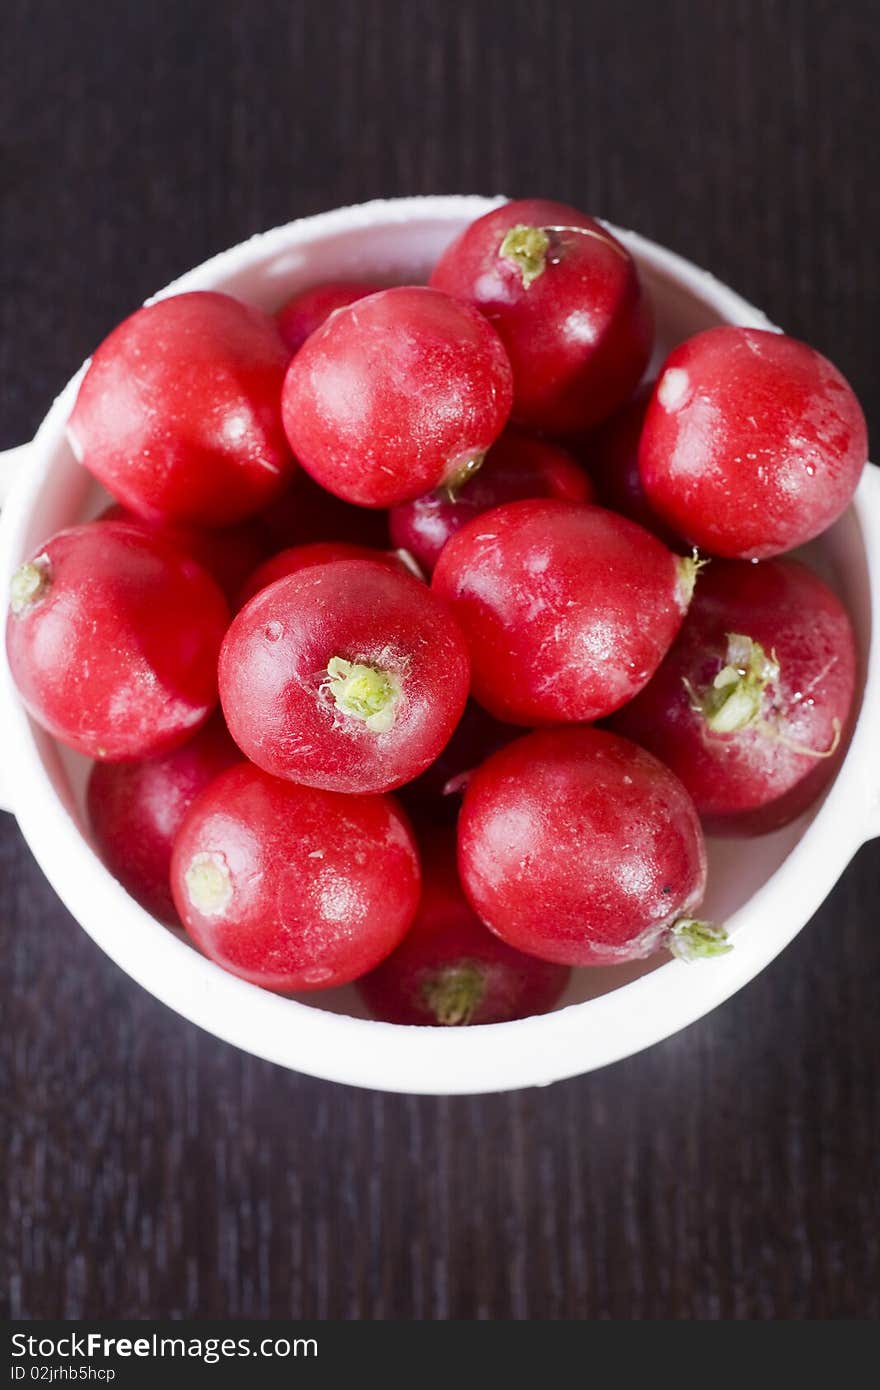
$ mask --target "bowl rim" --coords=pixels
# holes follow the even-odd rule
[[[95,942],[133,979],[180,1015],[244,1051],[307,1075],[373,1089],[414,1094],[477,1094],[544,1085],[605,1066],[661,1041],[703,1016],[746,984],[790,942],[823,900],[860,844],[880,831],[880,795],[869,779],[880,748],[880,647],[873,632],[866,654],[866,688],[848,752],[819,812],[772,875],[730,920],[737,950],[698,967],[674,960],[606,994],[533,1018],[463,1030],[406,1027],[333,1013],[271,994],[230,975],[159,924],[130,898],[99,860],[53,786],[29,719],[17,699],[4,655],[0,675],[0,739],[16,817],[35,858],[64,904]],[[173,281],[146,302],[190,289],[209,287],[283,250],[361,227],[435,221],[462,224],[506,200],[475,195],[446,195],[379,200],[325,212],[271,229],[217,254]],[[0,517],[0,582],[4,589],[19,557],[30,508],[45,482],[87,361],[60,392],[27,450],[30,466],[15,479]],[[708,272],[641,235],[606,224],[631,250],[644,271],[690,292],[725,321],[763,328],[772,327],[764,314]],[[880,470],[867,467],[851,507],[863,542],[872,613],[880,611]]]

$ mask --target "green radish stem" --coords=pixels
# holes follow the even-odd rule
[[[678,591],[682,606],[685,610],[689,607],[700,572],[709,564],[709,560],[700,558],[696,550],[689,557],[676,557],[676,561],[679,579]]]
[[[516,225],[508,231],[500,244],[499,255],[514,264],[520,272],[523,286],[526,290],[543,272],[546,265],[546,256],[550,243],[547,233],[540,227],[524,225]]]
[[[430,972],[421,985],[421,999],[439,1024],[446,1026],[460,1026],[469,1024],[486,991],[484,974],[476,964],[466,961]]]
[[[764,693],[768,685],[778,680],[781,668],[774,654],[767,655],[762,645],[744,634],[728,633],[724,665],[706,691],[699,695],[685,682],[693,709],[703,717],[709,729],[718,735],[737,732],[759,721]]]
[[[50,564],[47,555],[42,555],[21,565],[13,574],[10,584],[10,606],[13,615],[18,616],[37,605],[45,596],[51,583]]]
[[[718,957],[727,953],[733,949],[724,927],[691,918],[681,918],[673,925],[667,943],[669,949],[677,958],[687,962]]]
[[[195,855],[185,873],[186,890],[191,903],[204,916],[215,916],[225,911],[231,901],[233,890],[231,875],[223,857],[216,853],[202,852]]]
[[[376,667],[346,660],[340,657],[332,657],[326,669],[328,679],[327,686],[337,709],[346,716],[362,721],[371,732],[382,733],[389,731],[394,725],[400,693],[399,686],[392,676]]]
[[[482,466],[486,456],[486,450],[469,455],[452,466],[439,490],[441,496],[450,502],[455,502],[460,491],[476,474]]]

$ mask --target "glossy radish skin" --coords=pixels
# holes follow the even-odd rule
[[[201,950],[224,969],[264,988],[285,993],[327,988],[350,982],[375,966],[398,945],[413,919],[419,900],[420,872],[416,847],[408,823],[393,798],[339,795],[279,780],[246,763],[218,777],[190,808],[176,840],[172,864],[172,893],[182,921]]]
[[[414,922],[398,948],[357,985],[374,1018],[399,1025],[460,1026],[505,1022],[547,1012],[558,1000],[571,974],[567,968],[515,951],[486,929],[469,906],[458,881],[454,835],[437,836],[422,853],[423,886],[421,900]]]
[[[231,525],[255,513],[281,494],[294,466],[281,422],[280,395],[289,354],[271,317],[222,293],[192,292],[167,298],[137,311],[114,330],[96,350],[81,385],[67,429],[73,453],[123,505],[145,519],[210,527]]]
[[[127,891],[151,914],[169,925],[179,921],[171,894],[170,871],[174,840],[186,814],[196,797],[222,772],[243,759],[218,714],[183,746],[158,757],[135,762],[93,764],[87,787],[87,809],[95,840],[104,863]]]
[[[295,354],[311,334],[319,328],[333,312],[377,291],[380,287],[366,282],[341,280],[325,282],[299,292],[291,297],[277,312],[275,317],[281,336],[291,355]]]
[[[564,436],[580,434],[611,414],[634,390],[649,360],[653,333],[651,311],[640,287],[634,261],[623,245],[597,221],[564,204],[531,199],[509,202],[474,222],[443,252],[429,283],[478,307],[497,330],[510,357],[514,378],[513,419],[528,428]]]
[[[303,569],[256,595],[237,615],[223,644],[220,661],[221,700],[230,731],[244,753],[265,771],[308,785],[347,793],[387,791],[416,777],[440,754],[459,720],[468,692],[468,659],[464,640],[454,620],[421,581],[370,560],[349,560]]]
[[[290,443],[301,464],[320,485],[345,500],[364,507],[387,507],[443,486],[460,484],[478,465],[507,422],[512,398],[512,372],[501,341],[483,317],[469,306],[427,287],[401,287],[380,292],[337,312],[308,340],[292,361],[283,386],[283,417]]]
[[[566,450],[548,441],[535,438],[509,428],[492,447],[478,473],[453,495],[441,490],[393,507],[389,514],[389,528],[393,544],[409,551],[427,573],[432,571],[447,540],[472,518],[494,507],[510,501],[536,497],[556,497],[575,502],[594,501],[594,489],[586,473]]]
[[[849,384],[829,361],[805,344],[774,332],[726,326],[703,331],[676,348],[665,361],[648,408],[640,443],[640,472],[650,506],[681,536],[707,553],[729,558],[764,559],[800,545],[826,530],[848,506],[868,455],[864,415]]]
[[[312,543],[285,549],[268,558],[250,574],[239,592],[236,608],[240,608],[259,592],[277,580],[313,566],[326,564],[338,560],[366,560],[379,564],[395,573],[412,573],[411,569],[398,554],[344,542],[313,542]]]
[[[474,701],[469,700],[458,724],[449,741],[436,760],[417,778],[400,788],[401,799],[416,821],[426,826],[454,824],[459,812],[464,791],[472,773],[490,754],[522,734],[521,728],[498,721]]]
[[[13,576],[6,634],[8,661],[21,698],[35,721],[66,745],[100,761],[139,758],[161,753],[185,741],[206,721],[217,700],[217,656],[229,619],[228,606],[213,578],[164,538],[121,522],[96,522],[58,532]]]
[[[818,576],[794,560],[782,559],[757,564],[715,560],[702,577],[680,636],[650,684],[614,718],[614,728],[648,748],[681,778],[705,821],[715,833],[760,834],[783,826],[807,809],[834,776],[850,720],[857,672],[857,651],[851,623],[839,599]]]
[[[642,958],[675,941],[686,952],[711,954],[723,945],[691,924],[705,889],[706,859],[700,823],[690,797],[678,779],[651,755],[627,740],[599,730],[580,728],[542,731],[525,736],[491,756],[471,777],[459,820],[458,859],[462,885],[481,920],[509,945],[552,961],[572,965],[608,965]]]
[[[693,590],[695,562],[672,554],[661,542],[633,522],[603,509],[550,499],[509,503],[473,520],[448,542],[435,569],[431,587],[449,604],[469,643],[472,672],[472,695],[497,719],[522,725],[593,721],[611,713],[645,686],[679,630]]]
[[[254,571],[264,558],[270,545],[269,535],[258,521],[254,520],[219,529],[207,530],[195,527],[144,521],[118,504],[113,504],[101,513],[98,520],[120,520],[163,535],[179,549],[199,563],[217,582],[230,602],[235,600],[245,579]]]
[[[642,388],[597,429],[585,438],[577,453],[590,472],[601,504],[638,523],[673,549],[682,549],[682,542],[652,509],[645,494],[639,467],[639,442],[654,383]]]
[[[260,522],[275,540],[277,548],[322,541],[342,541],[381,549],[389,546],[387,515],[384,511],[371,510],[344,502],[319,486],[303,470],[298,469],[283,496],[259,517]]]

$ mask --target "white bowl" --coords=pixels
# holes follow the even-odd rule
[[[72,915],[118,965],[160,1000],[220,1038],[283,1066],[327,1079],[390,1091],[418,1093],[479,1093],[545,1084],[605,1065],[665,1038],[705,1014],[757,974],[797,933],[821,902],[861,843],[880,831],[880,644],[872,634],[872,612],[880,612],[880,472],[868,467],[851,508],[814,549],[812,558],[844,597],[857,628],[863,661],[861,710],[847,756],[824,802],[795,824],[762,840],[710,842],[710,889],[705,913],[727,923],[736,948],[724,958],[690,965],[660,958],[636,966],[577,971],[563,1006],[551,1014],[512,1023],[468,1029],[401,1028],[364,1019],[352,990],[297,1001],[270,995],[220,970],[138,906],[103,867],[92,846],[81,805],[85,763],[64,751],[30,722],[18,700],[4,661],[0,686],[1,800],[14,814],[39,864]],[[272,310],[293,290],[332,276],[375,278],[389,282],[424,279],[437,256],[461,227],[500,201],[474,197],[429,197],[376,202],[308,218],[253,238],[192,270],[161,293],[218,288]],[[0,597],[5,612],[9,575],[53,531],[95,513],[100,495],[69,451],[64,432],[81,371],[58,397],[31,444],[0,457],[0,495],[9,487],[0,525]],[[660,356],[674,343],[705,327],[724,322],[769,328],[766,318],[729,289],[685,260],[633,233],[617,231],[635,256],[657,312]]]

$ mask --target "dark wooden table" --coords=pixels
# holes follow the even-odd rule
[[[95,948],[53,897],[10,818],[0,817],[3,1213],[0,1299],[12,1316],[452,1318],[814,1318],[876,1316],[880,1310],[879,1153],[880,845],[863,850],[809,927],[759,979],[714,1014],[646,1055],[551,1089],[477,1099],[406,1099],[330,1086],[260,1063],[201,1033],[142,992]],[[156,0],[109,4],[4,0],[0,62],[0,446],[27,439],[56,391],[105,331],[155,288],[220,248],[298,215],[383,194],[465,191],[536,193],[562,198],[641,230],[706,265],[839,362],[876,415],[877,248],[878,20],[871,0],[501,0]]]

